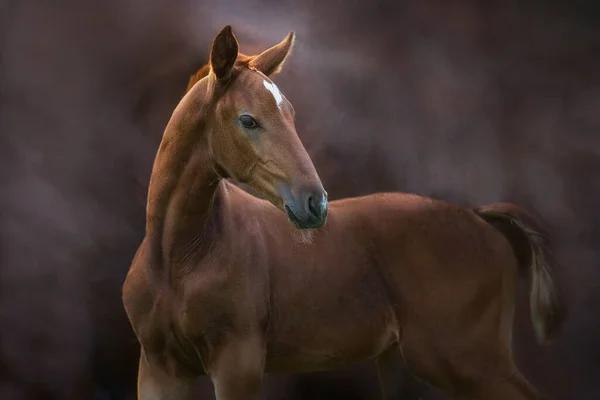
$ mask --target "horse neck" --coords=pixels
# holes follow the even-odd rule
[[[185,111],[190,107],[177,107],[164,133],[155,161],[149,187],[147,209],[146,236],[151,242],[154,269],[164,269],[164,265],[171,265],[184,262],[206,242],[211,240],[210,234],[214,233],[214,227],[221,203],[216,199],[220,178],[216,171],[208,146],[208,130],[211,126],[206,122],[205,112],[195,113],[196,117]]]

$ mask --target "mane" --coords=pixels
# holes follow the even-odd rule
[[[194,74],[190,77],[188,84],[186,88],[185,93],[189,92],[190,89],[199,81],[208,75],[210,71],[210,64],[208,63],[203,66]]]
[[[205,77],[210,73],[211,67],[209,62],[200,68],[197,72],[190,77],[188,84],[186,88],[185,93],[186,93],[199,81]],[[254,58],[241,53],[239,53],[238,58],[236,64],[241,65],[239,66],[247,67],[252,58]]]

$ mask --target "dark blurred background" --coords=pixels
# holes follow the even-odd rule
[[[152,163],[165,124],[183,92],[190,74],[207,61],[210,41],[223,26],[231,23],[245,53],[259,52],[282,39],[289,30],[297,31],[296,51],[276,81],[296,108],[299,132],[332,198],[395,190],[414,192],[470,206],[508,199],[532,210],[547,223],[562,267],[560,275],[568,294],[569,318],[557,342],[545,348],[535,345],[528,313],[527,282],[523,282],[515,328],[515,349],[520,369],[537,386],[555,399],[600,399],[600,35],[600,7],[597,1],[485,1],[410,0],[398,1],[185,0],[0,0],[0,400],[64,399],[134,400],[138,345],[127,322],[120,298],[121,285],[144,230],[145,195]],[[379,395],[375,369],[368,362],[346,371],[301,375],[270,375],[265,386],[266,399],[377,399]],[[209,381],[200,380],[197,398],[213,399]],[[424,400],[445,398],[431,388],[420,393]]]

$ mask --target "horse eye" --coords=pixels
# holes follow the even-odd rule
[[[260,126],[254,118],[248,115],[242,115],[238,118],[242,126],[246,129],[256,129],[260,127]]]

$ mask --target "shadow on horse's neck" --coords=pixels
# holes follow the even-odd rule
[[[185,263],[207,247],[215,230],[222,205],[217,195],[221,178],[210,152],[208,142],[208,134],[211,127],[207,119],[208,112],[211,108],[210,104],[191,104],[197,96],[187,96],[176,109],[165,130],[154,164],[148,192],[146,231],[146,238],[152,242],[153,262],[159,269],[166,264]]]

